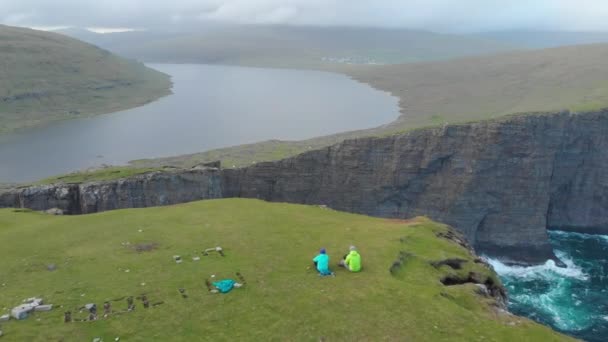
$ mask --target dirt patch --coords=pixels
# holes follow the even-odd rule
[[[134,244],[131,248],[135,251],[139,253],[148,252],[158,249],[159,245],[159,244],[155,242],[150,242],[152,243],[142,243]]]

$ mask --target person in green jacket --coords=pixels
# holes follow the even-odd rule
[[[361,257],[357,250],[355,246],[350,246],[349,250],[351,251],[348,254],[344,256],[344,259],[340,261],[339,265],[346,268],[347,269],[352,272],[360,272],[361,270],[362,265],[361,261]]]

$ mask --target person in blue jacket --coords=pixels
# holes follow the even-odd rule
[[[329,256],[327,253],[325,248],[321,248],[319,253],[313,260],[315,266],[320,275],[323,276],[333,275],[329,268]]]

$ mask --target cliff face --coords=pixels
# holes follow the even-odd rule
[[[0,194],[0,207],[22,207],[37,210],[44,210],[52,208],[58,208],[69,214],[84,214],[123,208],[139,208],[174,204],[205,199],[221,198],[222,193],[220,171],[215,169],[163,173],[159,172],[136,176],[131,178],[112,181],[77,184],[53,185],[37,186],[21,189],[16,189]]]
[[[59,207],[73,213],[84,213],[121,208],[169,204],[205,198],[240,197],[308,204],[323,204],[335,209],[376,216],[402,218],[425,215],[458,228],[475,247],[477,251],[514,262],[537,263],[554,257],[546,232],[547,228],[572,229],[585,232],[608,233],[608,111],[579,115],[561,113],[550,115],[520,116],[504,120],[421,130],[396,136],[350,140],[337,145],[276,162],[260,163],[244,169],[208,170],[141,176],[125,180],[79,185],[22,189],[0,195],[0,206],[21,206],[36,209]]]

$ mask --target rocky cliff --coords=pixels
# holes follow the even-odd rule
[[[36,186],[18,189],[14,189],[0,193],[0,207],[8,207],[27,208],[35,210],[45,210],[53,208],[61,209],[65,214],[85,214],[124,208],[139,208],[174,204],[206,199],[222,198],[220,170],[212,168],[201,170],[193,170],[174,172],[156,172],[113,181]]]
[[[402,218],[425,215],[458,228],[478,251],[513,262],[538,263],[554,256],[546,234],[547,227],[597,233],[608,233],[608,160],[608,110],[594,113],[572,114],[567,112],[552,114],[517,116],[501,120],[426,129],[389,137],[357,139],[276,162],[267,162],[240,169],[186,171],[169,173],[157,173],[124,180],[73,185],[47,186],[13,190],[0,195],[0,206],[13,206],[40,209],[58,207],[72,213],[87,213],[111,209],[169,204],[200,199],[226,197],[245,197],[306,204],[322,204],[335,209],[376,216]]]

